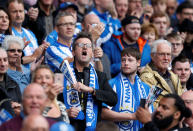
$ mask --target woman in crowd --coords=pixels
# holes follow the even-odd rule
[[[69,123],[69,119],[67,114],[65,105],[62,102],[58,101],[57,100],[57,95],[63,91],[63,86],[57,83],[54,83],[54,73],[51,71],[49,67],[45,65],[42,65],[35,69],[33,76],[32,74],[32,81],[40,84],[44,87],[46,92],[48,96],[48,101],[47,99],[46,107],[43,113],[44,116],[51,118],[57,121],[64,121],[68,123]]]
[[[21,93],[23,93],[24,89],[30,82],[30,70],[22,65],[21,63],[22,53],[24,47],[24,43],[22,38],[15,36],[7,35],[4,40],[2,46],[7,52],[8,56],[9,66],[9,68],[7,72],[10,77],[16,81],[20,88]]]
[[[148,41],[146,45],[144,45],[148,47],[146,47],[147,49],[148,50],[143,50],[142,54],[141,63],[141,67],[143,67],[151,61],[151,55],[150,57],[151,52],[151,48],[152,42],[156,40],[157,38],[158,40],[158,34],[156,29],[154,25],[152,24],[146,24],[142,26],[141,31],[141,35],[142,39],[146,40]]]
[[[4,8],[0,7],[0,45],[1,45],[5,37],[5,33],[6,35],[9,27],[9,18],[8,13]]]

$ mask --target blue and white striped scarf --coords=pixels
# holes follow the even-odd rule
[[[82,110],[81,112],[81,107],[79,97],[78,91],[70,87],[72,86],[70,84],[65,78],[64,83],[64,89],[63,93],[64,97],[64,102],[67,109],[70,109],[71,107],[75,107],[79,109],[80,111],[76,119],[82,120],[86,118],[86,127],[85,131],[94,131],[96,127],[97,122],[98,108],[97,103],[95,103],[93,99],[92,94],[88,93],[87,98],[86,114],[85,116]],[[98,80],[98,78],[94,68],[90,63],[91,66],[90,71],[90,78],[89,87],[91,87],[95,89],[99,89]],[[74,67],[73,69],[73,63],[70,64],[75,77]]]
[[[121,73],[120,73],[118,77],[117,77],[118,79],[114,85],[113,86],[113,90],[117,93],[118,99],[118,103],[111,109],[117,112],[133,113],[136,112],[136,111],[140,104],[140,99],[143,98],[147,98],[149,90],[143,86],[143,84],[137,75],[135,77],[135,81],[134,85],[131,84],[128,78]],[[136,120],[127,120],[129,121],[118,122],[117,124],[119,125],[120,131],[137,131],[142,127],[142,123]]]

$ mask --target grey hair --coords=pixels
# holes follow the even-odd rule
[[[162,39],[157,39],[159,40],[155,40],[152,44],[151,49],[151,53],[156,53],[157,52],[157,48],[159,44],[165,44],[169,46],[170,47],[171,47],[171,43],[169,41]]]
[[[56,17],[54,22],[56,27],[59,23],[58,22],[61,17],[70,16],[72,16],[74,19],[74,16],[70,13],[62,11],[59,11],[57,15],[56,16]]]
[[[24,42],[23,39],[17,36],[9,35],[7,35],[4,40],[2,44],[2,47],[6,50],[8,50],[11,44],[16,43],[20,45],[23,50],[24,46]]]

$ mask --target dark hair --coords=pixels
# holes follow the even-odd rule
[[[193,4],[192,3],[188,1],[185,1],[179,5],[176,10],[177,15],[178,13],[182,13],[182,10],[188,8],[189,8],[193,9]]]
[[[175,57],[172,62],[172,68],[174,68],[177,62],[183,62],[181,63],[189,62],[190,65],[190,61],[187,57],[183,55],[178,55],[180,56]]]
[[[141,59],[141,55],[138,49],[133,47],[130,47],[128,48],[123,49],[122,53],[121,51],[121,57],[126,56],[124,55],[131,56],[132,56],[136,58],[136,60],[140,60]]]
[[[4,11],[9,17],[7,9],[1,6],[0,5],[0,10]]]
[[[186,107],[186,106],[183,100],[179,95],[175,94],[167,94],[162,97],[164,98],[173,98],[175,100],[175,104],[174,105],[176,106],[177,110],[181,112],[181,114],[179,120],[179,121],[182,120],[183,117],[186,117],[187,118],[192,116],[192,113],[190,109]]]
[[[24,3],[23,0],[8,0],[7,5],[7,9],[9,7],[10,3],[15,2],[17,2],[23,5],[24,7]]]
[[[92,44],[92,37],[90,33],[83,31],[79,33],[78,34],[76,38],[75,38],[72,44],[72,49],[75,50],[76,45],[76,41],[81,38],[88,38],[91,42]],[[93,48],[93,43],[92,46]]]
[[[98,123],[97,122],[96,131],[109,131],[107,130],[112,131],[119,131],[119,128],[114,122],[110,121],[102,121]]]

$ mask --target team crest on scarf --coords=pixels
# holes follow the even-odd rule
[[[78,104],[79,100],[78,97],[79,97],[76,92],[77,91],[71,91],[71,93],[70,93],[68,98],[70,99],[70,104],[73,105]]]
[[[67,110],[68,109],[72,107],[75,107],[79,109],[80,111],[76,119],[82,120],[86,119],[86,131],[94,131],[96,127],[98,111],[98,107],[96,103],[95,103],[93,99],[92,94],[88,93],[87,98],[86,110],[86,114],[85,115],[83,111],[81,111],[81,107],[79,97],[78,91],[73,88],[71,88],[71,81],[70,83],[68,79],[64,80],[64,92],[63,90],[64,98],[64,102],[66,106]],[[95,89],[99,89],[98,80],[98,78],[93,66],[91,64],[90,73],[90,78],[89,87],[91,87]],[[73,69],[73,63],[71,63],[70,66],[75,77],[74,67]],[[64,69],[62,65],[61,69]],[[68,75],[63,75],[66,76]]]

